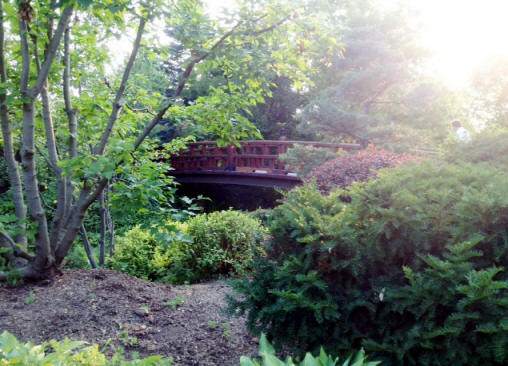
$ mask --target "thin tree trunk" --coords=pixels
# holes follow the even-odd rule
[[[85,251],[87,255],[89,261],[92,268],[95,269],[97,268],[97,264],[93,256],[93,255],[86,230],[83,224],[82,223],[80,230],[80,235],[82,239]]]
[[[15,241],[19,244],[23,245],[27,245],[26,228],[25,222],[27,213],[23,195],[23,189],[20,175],[18,165],[15,159],[15,156],[8,112],[8,107],[6,103],[7,91],[8,90],[4,89],[0,91],[0,116],[2,132],[4,144],[4,157],[6,162],[9,181],[13,194],[13,200],[16,218],[17,218],[17,228],[18,232],[15,237]],[[0,1],[0,80],[2,84],[7,82],[5,59],[4,54],[4,29],[3,6],[3,2]]]
[[[105,203],[105,195],[103,190],[99,197],[99,202],[100,206],[99,211],[101,231],[100,238],[100,244],[99,265],[103,266],[105,262],[105,246],[107,230],[106,214]]]
[[[46,141],[49,154],[49,159],[51,163],[51,167],[56,177],[57,183],[57,205],[54,217],[52,223],[52,227],[50,237],[51,249],[53,253],[56,248],[61,230],[62,223],[64,219],[67,195],[66,193],[67,185],[66,179],[63,177],[62,170],[58,165],[59,159],[57,150],[50,104],[47,86],[46,82],[41,89],[41,96],[43,111],[43,117],[46,135]]]
[[[114,254],[115,236],[115,227],[113,219],[111,213],[109,202],[111,190],[111,186],[109,181],[106,187],[106,215],[107,225],[109,232],[109,254],[111,258]]]
[[[23,140],[22,163],[26,195],[28,206],[28,210],[30,217],[37,225],[37,229],[35,237],[36,257],[34,264],[36,270],[42,271],[48,268],[53,264],[54,260],[51,252],[46,215],[42,207],[36,172],[34,140],[34,121],[33,100],[32,102],[23,104]]]
[[[67,184],[66,179],[62,174],[62,170],[58,165],[60,159],[58,153],[56,139],[54,133],[54,128],[49,97],[47,78],[42,85],[41,92],[42,112],[45,130],[47,151],[48,149],[49,163],[50,167],[56,177],[57,183],[57,206],[54,214],[50,236],[51,253],[53,254],[59,239],[60,231],[64,218],[66,203],[66,188]],[[41,67],[38,50],[37,37],[32,35],[34,56],[38,73],[41,73]],[[48,39],[51,39],[52,31],[51,26],[48,32]],[[43,51],[46,55],[48,50]]]
[[[67,27],[64,36],[64,50],[63,63],[64,67],[63,80],[62,84],[63,88],[64,101],[65,105],[65,110],[68,117],[69,137],[69,159],[75,158],[78,154],[77,141],[77,110],[72,105],[70,90],[70,27]],[[68,217],[70,208],[73,202],[73,195],[74,187],[71,180],[68,178],[66,186],[66,193],[63,217]]]
[[[20,16],[19,25],[20,42],[22,59],[22,68],[20,78],[20,90],[23,101],[23,139],[22,164],[29,217],[38,225],[35,237],[35,248],[36,256],[31,266],[35,276],[45,276],[48,271],[54,271],[54,257],[51,248],[46,215],[42,207],[38,184],[35,160],[35,127],[34,102],[46,82],[64,31],[73,11],[73,6],[67,6],[62,12],[55,35],[49,42],[44,62],[40,68],[33,88],[29,88],[31,56],[27,38],[28,32],[28,24]]]
[[[86,213],[90,205],[97,200],[100,194],[107,184],[107,180],[103,180],[99,182],[97,187],[94,192],[90,194],[90,189],[85,183],[85,186],[82,190],[78,199],[71,208],[69,217],[66,223],[66,231],[59,243],[56,252],[56,264],[60,265],[70,249],[75,238],[78,233]]]

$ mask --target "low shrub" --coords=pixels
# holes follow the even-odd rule
[[[334,358],[326,354],[322,347],[319,353],[319,356],[314,356],[310,353],[307,352],[302,362],[295,362],[291,357],[287,357],[285,361],[283,361],[276,357],[275,350],[271,344],[269,343],[264,334],[262,334],[260,339],[259,354],[262,363],[244,356],[240,357],[240,366],[305,366],[309,365],[314,366],[339,366],[339,358]],[[346,359],[342,364],[342,366],[375,366],[381,363],[380,362],[374,361],[368,361],[364,351],[362,350]]]
[[[242,297],[229,299],[231,313],[247,313],[249,329],[255,332],[266,332],[277,345],[287,344],[294,347],[300,355],[306,350],[316,350],[321,344],[334,355],[343,355],[351,349],[363,348],[387,365],[502,365],[508,360],[508,322],[506,312],[508,305],[508,223],[508,174],[483,166],[465,165],[459,166],[424,162],[417,165],[409,165],[380,171],[377,179],[323,196],[315,186],[307,185],[288,192],[282,204],[274,209],[268,221],[271,239],[266,248],[267,257],[259,257],[255,262],[252,277],[233,282],[234,288]],[[345,194],[351,199],[350,204],[340,200]]]
[[[410,162],[417,162],[422,159],[408,154],[399,154],[376,149],[372,144],[366,150],[358,152],[355,154],[347,154],[327,162],[317,167],[308,174],[305,180],[307,183],[315,179],[319,189],[324,193],[328,193],[332,190],[339,187],[344,188],[351,185],[354,182],[359,182],[366,181],[376,176],[379,169],[401,165]]]
[[[99,351],[98,345],[83,347],[87,342],[65,340],[58,342],[54,340],[38,345],[30,343],[21,343],[10,333],[4,331],[0,336],[0,365],[6,366],[11,365],[52,366],[114,366],[132,366],[136,365],[151,366],[173,365],[173,361],[169,359],[164,359],[160,356],[153,356],[143,359],[134,359],[129,361],[125,360],[121,353],[117,353],[108,359],[104,354]]]
[[[154,265],[154,258],[157,246],[157,242],[153,233],[149,230],[137,226],[117,238],[115,252],[113,258],[109,261],[110,267],[133,276],[149,280],[153,280],[156,274],[156,269]]]
[[[251,266],[254,254],[266,234],[260,222],[249,215],[238,211],[228,210],[198,215],[188,220],[186,233],[194,240],[184,248],[184,254],[180,265],[187,270],[187,280],[193,281],[210,279],[218,275],[239,274]]]
[[[113,269],[129,274],[134,276],[148,280],[158,280],[167,275],[168,270],[174,262],[181,259],[183,247],[189,239],[185,237],[186,224],[175,222],[169,222],[163,227],[142,228],[138,225],[117,238],[114,256],[108,259],[107,265]]]
[[[208,280],[221,275],[236,274],[242,273],[246,268],[250,267],[254,253],[264,237],[265,231],[259,221],[244,213],[237,211],[230,210],[198,215],[183,223],[170,222],[163,227],[148,229],[135,227],[117,239],[115,254],[109,262],[110,267],[137,277],[150,280],[158,280],[173,283],[191,282]]]

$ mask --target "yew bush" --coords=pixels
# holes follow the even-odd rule
[[[236,282],[234,286],[242,297],[230,300],[230,312],[248,313],[248,325],[252,331],[264,332],[278,345],[286,344],[297,348],[302,354],[306,350],[317,350],[322,344],[332,355],[345,355],[349,350],[363,348],[386,365],[500,365],[508,362],[508,271],[508,175],[500,170],[483,166],[423,162],[380,171],[377,179],[323,195],[311,184],[288,191],[282,204],[274,209],[268,220],[271,238],[265,249],[267,255],[256,260],[252,277]],[[351,202],[345,203],[339,197],[350,196]]]

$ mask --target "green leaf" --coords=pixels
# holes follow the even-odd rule
[[[260,338],[259,347],[259,354],[266,354],[273,355],[275,354],[275,350],[273,346],[271,345],[267,339],[265,334],[263,333],[262,333]]]

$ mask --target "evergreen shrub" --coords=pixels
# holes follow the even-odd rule
[[[386,365],[499,365],[508,363],[508,288],[508,183],[508,174],[483,166],[465,165],[457,166],[427,162],[416,165],[409,165],[380,171],[377,180],[354,184],[346,190],[339,190],[323,197],[315,186],[307,185],[288,192],[282,204],[274,209],[267,223],[272,237],[266,248],[267,256],[257,258],[252,277],[233,282],[236,292],[244,296],[229,299],[231,313],[247,313],[249,330],[266,332],[277,345],[285,344],[295,347],[302,354],[304,350],[316,350],[321,344],[335,356],[362,347]],[[351,203],[342,202],[343,195],[350,197]]]
[[[308,174],[305,180],[307,183],[315,179],[319,189],[324,193],[329,193],[330,191],[339,187],[344,188],[350,185],[354,182],[366,181],[376,176],[378,170],[383,168],[392,167],[404,164],[408,162],[417,162],[422,159],[408,154],[400,154],[377,149],[371,144],[367,149],[353,154],[345,154],[321,165],[317,167]]]

